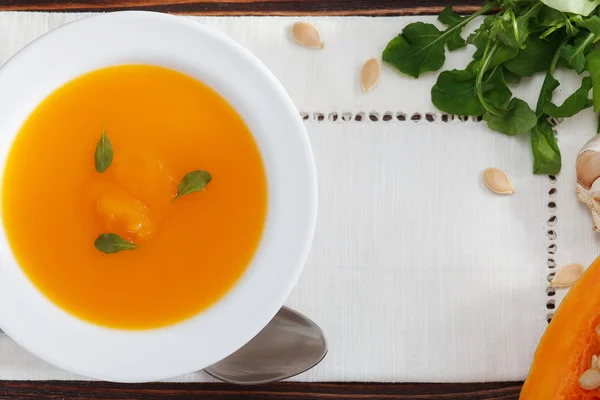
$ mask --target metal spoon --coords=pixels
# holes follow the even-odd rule
[[[205,369],[208,374],[227,383],[238,384],[258,384],[276,381],[292,377],[310,369],[319,363],[327,353],[327,343],[323,331],[312,321],[305,316],[289,308],[284,305],[266,327],[244,346],[226,358]]]

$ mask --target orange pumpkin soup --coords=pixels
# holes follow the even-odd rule
[[[266,215],[267,193],[265,172],[258,149],[247,126],[233,108],[213,90],[188,76],[165,68],[143,65],[125,65],[98,70],[77,78],[57,90],[42,102],[26,121],[16,138],[6,163],[2,194],[4,228],[13,251],[20,265],[34,284],[50,299],[68,312],[95,324],[124,329],[144,329],[172,324],[190,317],[207,308],[227,292],[243,274],[259,243]],[[184,175],[197,170],[207,170],[213,178],[204,189],[175,198]],[[105,233],[115,234],[127,243],[135,243],[136,249],[107,254],[95,247],[95,240]],[[100,173],[95,165],[95,155],[104,129],[110,141],[113,159],[107,169]]]

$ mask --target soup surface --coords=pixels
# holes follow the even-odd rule
[[[76,316],[99,325],[127,329],[146,329],[175,323],[195,315],[215,302],[231,288],[244,272],[260,240],[266,215],[267,197],[266,178],[260,154],[249,130],[235,110],[213,90],[189,76],[164,68],[142,65],[125,65],[98,70],[77,78],[57,90],[42,102],[28,118],[15,140],[5,168],[2,193],[3,224],[12,249],[21,267],[37,287],[56,304]],[[182,179],[188,172],[206,169],[213,179],[203,190],[174,199]],[[135,249],[106,255],[95,247],[95,241],[102,233],[115,233],[139,246]],[[95,166],[95,152],[104,128],[112,145],[113,159],[107,170],[99,174]]]

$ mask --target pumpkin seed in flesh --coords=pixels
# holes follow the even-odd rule
[[[592,390],[597,389],[600,385],[600,370],[596,369],[589,369],[580,376],[579,380],[579,384],[582,389],[588,390]]]

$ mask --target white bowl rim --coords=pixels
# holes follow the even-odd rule
[[[202,369],[220,360],[244,345],[266,325],[287,299],[302,271],[308,256],[316,223],[317,203],[317,184],[314,160],[307,134],[295,105],[273,74],[253,55],[236,42],[220,33],[186,18],[150,12],[125,11],[88,17],[62,26],[44,35],[20,51],[0,69],[0,106],[10,116],[0,122],[0,170],[2,174],[10,146],[23,121],[41,100],[55,89],[83,72],[111,65],[133,63],[156,64],[176,69],[202,80],[215,88],[237,109],[253,131],[265,164],[269,194],[268,214],[263,238],[247,271],[231,291],[207,310],[192,319],[168,327],[144,331],[124,331],[97,326],[78,319],[57,307],[38,291],[25,275],[12,254],[2,224],[0,224],[0,328],[23,347],[44,360],[68,371],[99,379],[124,382],[142,382],[166,379]],[[205,52],[210,55],[210,61],[206,61],[191,51]]]

